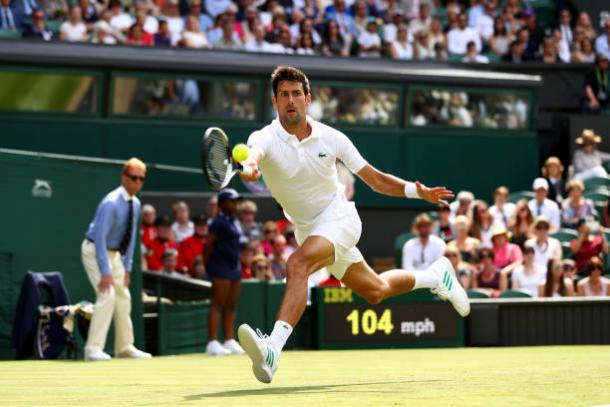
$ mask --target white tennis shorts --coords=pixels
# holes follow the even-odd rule
[[[295,238],[300,246],[308,236],[321,236],[328,240],[334,245],[335,253],[335,263],[326,267],[330,273],[334,275],[337,279],[341,280],[349,266],[364,259],[360,251],[356,246],[360,238],[362,230],[362,224],[354,203],[343,200],[335,200],[322,213],[312,225],[304,226],[296,226],[295,233]]]

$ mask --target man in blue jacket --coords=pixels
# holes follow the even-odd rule
[[[115,355],[119,357],[132,358],[151,358],[150,354],[139,350],[134,347],[133,327],[130,315],[131,309],[131,300],[129,287],[136,236],[138,229],[141,204],[136,194],[142,189],[146,173],[146,165],[137,158],[132,158],[123,165],[121,180],[121,186],[107,194],[97,208],[95,216],[88,229],[81,247],[82,260],[89,279],[94,288],[97,298],[85,348],[85,360],[107,360],[111,358],[104,350],[107,334],[113,315],[115,326]]]

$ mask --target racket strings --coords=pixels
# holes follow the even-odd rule
[[[212,132],[206,139],[207,155],[206,160],[206,170],[209,180],[217,189],[222,187],[227,175],[228,170],[229,172],[230,161],[228,153],[228,145],[224,137],[216,132]]]

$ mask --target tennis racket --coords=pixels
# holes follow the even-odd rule
[[[202,168],[204,176],[209,187],[214,190],[219,190],[227,186],[235,175],[240,171],[247,175],[252,173],[252,167],[244,167],[239,163],[232,159],[231,152],[231,148],[228,137],[222,129],[218,127],[209,127],[205,132],[202,139],[200,151]]]

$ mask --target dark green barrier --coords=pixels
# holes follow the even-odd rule
[[[197,301],[199,302],[170,304],[160,304],[158,315],[158,355],[167,355],[187,353],[198,353],[205,352],[205,348],[208,341],[208,325],[209,301]]]
[[[464,346],[464,320],[454,310],[451,305],[440,301],[427,290],[417,290],[411,293],[391,298],[378,305],[371,305],[347,288],[335,287],[315,288],[314,302],[316,309],[317,349],[384,348]]]
[[[267,299],[266,282],[255,279],[243,280],[242,287],[237,305],[236,328],[243,323],[247,323],[254,328],[259,328],[262,330],[266,325],[266,319],[265,312]]]
[[[312,307],[308,306],[305,311],[301,319],[295,328],[286,344],[286,349],[307,349],[312,348],[312,332],[313,328],[312,317]],[[268,282],[266,288],[267,297],[266,306],[266,321],[265,332],[270,334],[273,329],[285,289],[285,282]]]

